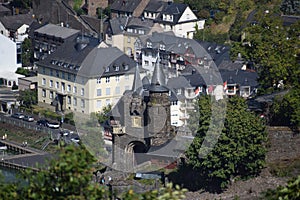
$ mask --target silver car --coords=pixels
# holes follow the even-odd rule
[[[27,115],[25,115],[23,119],[24,121],[33,122],[34,121],[34,117]]]

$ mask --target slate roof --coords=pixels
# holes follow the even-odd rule
[[[151,29],[151,26],[152,28],[154,24],[152,20],[145,19],[134,17],[121,17],[117,18],[114,18],[109,21],[110,27],[107,32],[107,34],[114,35],[121,33],[125,30],[129,28],[138,29],[143,29],[145,32],[145,34],[148,34]],[[127,34],[130,32],[126,32]]]
[[[36,32],[36,33],[49,35],[52,36],[60,38],[65,39],[75,34],[81,32],[78,30],[74,29],[60,26],[52,24],[48,24],[34,31]]]
[[[211,57],[215,63],[217,67],[218,66],[219,66],[225,61],[230,61],[231,63],[230,56],[230,47],[226,45],[223,45],[212,42],[202,41],[198,41],[199,43]]]
[[[0,12],[11,12],[11,10],[1,4],[0,5]]]
[[[169,79],[167,85],[170,88],[174,89],[178,89],[182,88],[191,87],[191,85],[188,79],[187,79],[183,76],[177,76],[179,77],[174,77]]]
[[[38,65],[46,66],[55,69],[57,69],[89,78],[93,78],[101,76],[106,76],[121,75],[127,73],[134,73],[136,63],[116,47],[100,48],[96,47],[99,45],[98,38],[83,36],[78,35],[78,37],[72,40],[68,40],[62,45],[52,54],[51,54],[44,60],[38,62]],[[82,42],[88,41],[88,44],[83,49],[79,49],[81,40]],[[115,70],[118,65],[119,70]],[[109,71],[106,71],[107,67],[109,68]],[[61,63],[60,66],[56,63]],[[65,62],[67,65],[63,66]]]
[[[144,11],[150,12],[154,12],[157,13],[162,11],[163,9],[167,4],[168,3],[160,0],[150,0],[150,1],[145,8]]]
[[[126,17],[120,17],[118,18],[114,18],[109,21],[110,27],[109,29],[108,27],[108,31],[107,33],[112,35],[116,35],[123,32],[124,30],[126,25],[127,19]]]
[[[187,48],[191,48],[195,54],[196,58],[203,58],[204,56],[208,56],[208,55],[206,51],[197,41],[190,39],[178,37],[175,37],[177,36],[166,33],[161,33],[153,32],[152,35],[142,36],[139,37],[144,46],[146,46],[147,41],[151,41],[152,43],[152,49],[159,49],[159,46],[162,42],[165,46],[165,50],[169,52],[174,52],[172,53],[183,55],[187,50]]]
[[[6,29],[11,30],[16,30],[22,26],[22,25],[27,24],[25,25],[29,25],[35,20],[32,18],[32,14],[28,13],[30,14],[22,14],[18,15],[4,16],[0,18],[0,20]]]
[[[238,70],[234,71],[224,70],[220,70],[221,75],[224,81],[229,81],[231,77],[232,79],[235,83],[236,83],[240,85],[244,85],[246,79],[247,81],[249,86],[253,87],[257,87],[258,85],[258,84],[257,80],[258,76],[257,72],[256,72],[252,70]]]
[[[83,49],[79,51],[79,50],[75,48],[79,46],[76,46],[77,42],[77,38],[81,38],[83,37],[79,34],[78,33],[77,37],[72,40],[67,40],[53,53],[47,56],[45,59],[38,62],[38,65],[41,65],[53,68],[55,69],[58,68],[67,72],[74,73],[78,73],[78,71],[74,69],[77,65],[79,67],[88,54],[98,45],[98,39],[96,38],[91,37],[83,36],[84,38],[89,40],[89,42],[87,46]],[[69,67],[58,66],[57,63],[53,63],[53,61],[55,61],[69,64]],[[71,65],[73,65],[72,69]]]
[[[134,9],[135,10],[142,0],[116,0],[115,2],[114,0],[114,4],[113,2],[110,7],[113,13],[115,11],[128,12],[133,13]]]
[[[286,15],[282,15],[281,17],[283,21],[283,25],[285,26],[289,26],[296,23],[300,20],[300,16],[294,16]]]
[[[109,47],[107,48],[96,48],[91,51],[87,56],[83,62],[81,66],[79,74],[84,76],[91,77],[98,77],[103,75],[104,76],[110,76],[120,74],[130,73],[134,73],[134,69],[136,65],[135,61],[131,59],[120,50],[118,48],[114,47]],[[109,68],[109,72],[103,72],[105,71],[108,66]],[[117,66],[119,67],[119,71],[116,71],[115,68]]]
[[[177,24],[183,13],[188,6],[187,4],[177,3],[169,3],[171,4],[167,4],[164,8],[160,13],[161,14],[157,17],[156,21],[173,24]],[[170,22],[163,20],[163,14],[169,15],[173,15],[173,20],[174,21]]]

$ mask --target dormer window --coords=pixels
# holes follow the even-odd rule
[[[160,44],[159,49],[161,50],[165,50],[165,45],[164,44]]]
[[[109,72],[109,67],[106,67],[105,72]]]
[[[128,27],[127,32],[132,33],[133,31],[133,29],[129,28]]]
[[[152,43],[148,41],[147,44],[147,48],[152,48]]]
[[[119,66],[115,66],[115,71],[119,71]]]
[[[124,70],[128,70],[129,68],[128,64],[123,63],[122,65],[123,65]]]

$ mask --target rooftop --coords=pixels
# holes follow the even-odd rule
[[[74,29],[60,26],[52,24],[48,24],[40,28],[35,31],[36,33],[43,34],[60,38],[65,39],[75,34],[81,32],[78,30]]]

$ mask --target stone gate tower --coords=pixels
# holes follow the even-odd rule
[[[165,84],[165,76],[160,66],[158,58],[156,64],[150,85],[143,85],[140,76],[138,64],[136,68],[134,83],[131,91],[126,91],[118,103],[111,112],[111,127],[113,138],[113,153],[112,157],[113,167],[116,169],[128,171],[133,169],[136,166],[146,161],[147,161],[147,152],[151,146],[159,146],[164,144],[172,137],[170,121],[170,108],[169,91]]]

